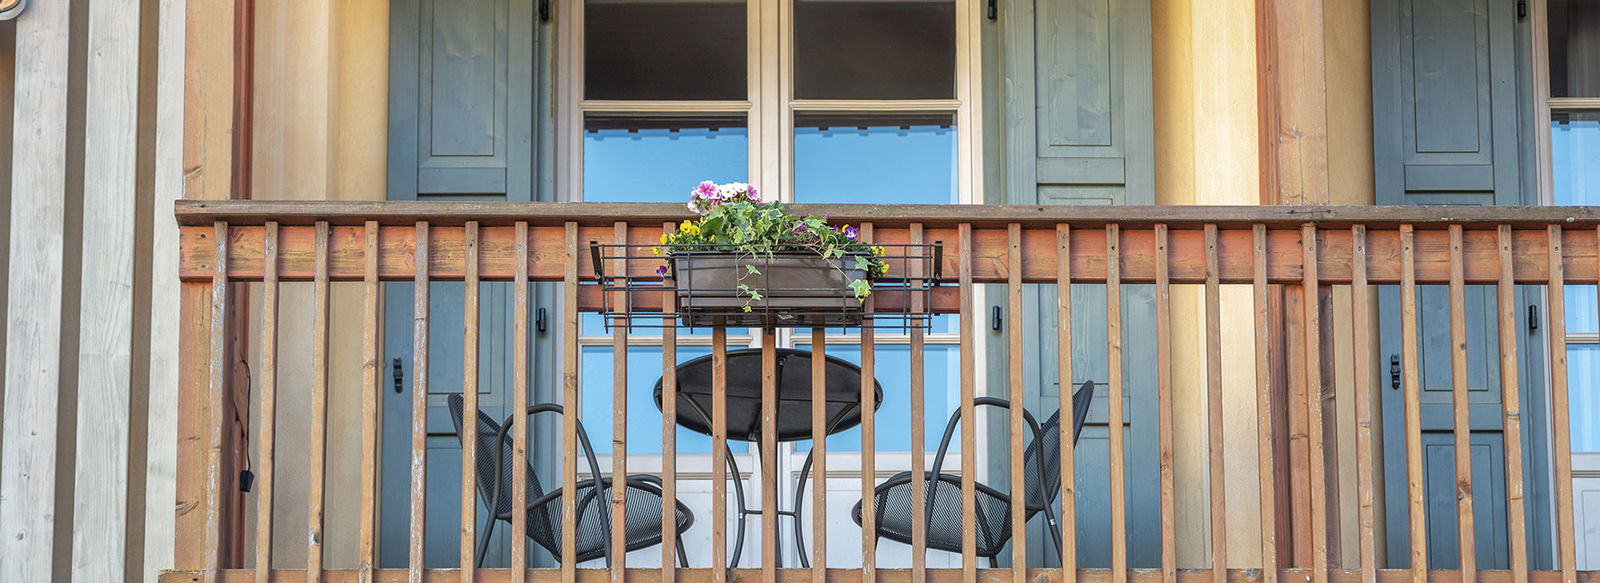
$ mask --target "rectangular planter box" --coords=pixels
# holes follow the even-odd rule
[[[861,324],[862,303],[848,283],[865,276],[864,270],[856,269],[853,255],[829,261],[813,253],[780,253],[769,256],[710,251],[696,251],[670,255],[677,289],[677,307],[687,326],[723,325],[782,327],[811,326],[819,316],[830,326],[848,326]],[[753,300],[739,290],[740,283],[762,295],[760,300]],[[749,273],[748,266],[754,266],[759,273]]]

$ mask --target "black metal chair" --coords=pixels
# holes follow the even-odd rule
[[[481,534],[475,556],[480,567],[497,520],[511,522],[514,511],[511,496],[511,473],[505,470],[513,464],[513,453],[509,437],[518,415],[513,414],[499,424],[481,410],[478,414],[476,471],[479,494],[492,512]],[[612,557],[610,497],[612,478],[597,480],[593,478],[576,483],[577,500],[575,549],[577,562],[605,557],[608,567]],[[626,552],[661,544],[663,534],[661,481],[657,476],[633,475],[626,478]],[[530,464],[524,468],[527,473],[527,536],[561,560],[562,488],[546,493]],[[676,506],[678,560],[682,566],[688,566],[681,535],[693,524],[693,514],[680,501]],[[459,439],[463,439],[464,400],[458,393],[448,397],[448,407]],[[578,445],[582,447],[592,476],[601,476],[600,467],[580,422],[577,428]],[[555,403],[529,406],[524,417],[546,412],[560,414],[563,408]]]
[[[1026,409],[1022,414],[1030,431],[1030,441],[1024,452],[1025,521],[1043,511],[1053,541],[1059,554],[1062,543],[1056,520],[1051,507],[1058,495],[1060,482],[1060,411],[1055,412],[1041,427]],[[958,409],[949,420],[931,470],[924,475],[927,548],[961,553],[963,530],[961,476],[940,471],[962,412]],[[874,543],[881,537],[911,545],[912,527],[912,472],[901,472],[874,489],[876,528]],[[987,557],[992,566],[998,566],[998,556],[1011,537],[1010,495],[981,483],[975,483],[977,555]],[[1072,440],[1076,442],[1085,422],[1094,391],[1094,381],[1086,381],[1072,396]],[[974,399],[974,405],[1010,409],[1009,401],[990,397]],[[852,510],[852,518],[860,526],[862,505],[859,500]]]

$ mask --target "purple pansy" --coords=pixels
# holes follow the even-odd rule
[[[667,265],[663,264],[656,270],[657,275],[665,278],[669,271]]]
[[[849,239],[853,241],[857,239],[859,232],[858,228],[853,226],[847,225],[843,229],[844,235]]]

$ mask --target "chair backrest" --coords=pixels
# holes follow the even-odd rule
[[[1040,438],[1029,443],[1024,453],[1024,481],[1027,494],[1026,504],[1031,507],[1041,507],[1054,501],[1060,491],[1060,429],[1061,411],[1057,410],[1040,428]],[[1086,381],[1074,392],[1072,400],[1072,440],[1076,443],[1085,423],[1095,388],[1094,381]],[[1043,462],[1043,476],[1037,475],[1041,472],[1039,461]],[[1036,461],[1036,456],[1040,455],[1042,449],[1043,460]],[[1044,488],[1042,494],[1040,488],[1041,482]]]
[[[511,497],[512,481],[510,470],[513,462],[513,452],[509,441],[499,441],[501,426],[492,417],[479,410],[477,417],[476,453],[477,457],[476,473],[478,490],[486,505],[493,507],[496,517],[511,513],[513,506]],[[451,394],[447,399],[449,412],[459,441],[465,446],[463,425],[464,413],[464,400],[460,394]],[[530,465],[523,470],[527,473],[528,500],[536,499],[544,494],[540,483]],[[498,475],[498,491],[496,491],[497,468],[503,468]]]

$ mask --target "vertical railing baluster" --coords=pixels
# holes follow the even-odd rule
[[[761,373],[762,392],[761,403],[761,438],[759,445],[761,449],[762,535],[762,579],[767,583],[775,583],[777,559],[777,476],[777,405],[779,397],[777,393],[776,330],[769,327],[763,327],[761,343],[762,366]]]
[[[676,508],[677,502],[677,394],[676,366],[677,362],[677,330],[675,318],[664,317],[662,323],[662,390],[661,394],[662,426],[662,522],[663,528],[661,570],[662,583],[675,583],[677,572],[676,556],[679,551]],[[662,293],[662,308],[664,312],[671,312],[672,297]],[[669,234],[675,232],[675,223],[668,221],[663,224],[663,232]]]
[[[812,488],[812,566],[811,579],[813,583],[826,583],[827,479],[826,437],[827,433],[826,334],[822,319],[818,318],[813,324],[811,331],[812,350],[810,371],[812,382],[811,422],[813,471]]]
[[[1449,321],[1453,431],[1459,567],[1462,579],[1469,582],[1476,580],[1476,560],[1473,516],[1469,387],[1467,377],[1466,326],[1464,288],[1463,234],[1461,224],[1453,224],[1448,226],[1449,246]]]
[[[913,320],[918,324],[910,328],[910,355],[911,449],[910,471],[911,475],[911,534],[912,544],[911,573],[912,583],[926,583],[926,552],[927,534],[925,454],[925,381],[924,358],[925,342],[923,325],[929,320]],[[910,305],[911,313],[920,318],[932,318],[925,311],[924,293],[927,288],[923,260],[917,258],[908,260],[908,274],[912,279]],[[917,253],[923,252],[924,237],[921,223],[914,223],[909,226],[910,242]]]
[[[874,496],[876,451],[875,446],[875,336],[870,318],[860,330],[860,354],[861,376],[860,397],[861,419],[861,451],[862,559],[862,580],[869,583],[876,580],[876,551],[877,513]],[[874,236],[872,223],[861,223],[858,236],[862,242],[872,242]],[[870,301],[862,308],[867,317],[871,318],[873,308]]]
[[[1352,272],[1351,293],[1353,376],[1355,380],[1356,452],[1358,492],[1358,528],[1360,563],[1360,583],[1376,583],[1376,529],[1374,480],[1375,476],[1372,455],[1372,397],[1375,388],[1371,381],[1371,366],[1370,293],[1367,270],[1367,233],[1364,225],[1354,225],[1351,230],[1351,266]]]
[[[1158,223],[1155,227],[1156,249],[1156,311],[1157,395],[1159,446],[1159,505],[1161,534],[1161,583],[1176,583],[1176,538],[1174,428],[1171,335],[1170,234],[1167,225]]]
[[[358,580],[362,583],[372,583],[376,566],[377,495],[378,449],[378,435],[380,424],[378,413],[378,397],[382,390],[379,384],[379,372],[381,368],[380,343],[378,332],[380,325],[380,288],[378,274],[379,224],[369,219],[364,226],[365,242],[363,284],[363,349],[364,357],[362,393],[361,475],[360,479],[361,499],[357,560]]]
[[[1302,227],[1304,315],[1304,336],[1306,387],[1308,419],[1307,430],[1309,441],[1309,476],[1310,480],[1312,552],[1311,577],[1313,583],[1327,583],[1329,559],[1325,478],[1325,438],[1323,432],[1321,318],[1318,271],[1317,228],[1313,223]]]
[[[961,459],[962,559],[963,581],[976,581],[976,496],[975,481],[976,433],[974,429],[975,407],[975,358],[973,346],[975,320],[973,311],[972,268],[972,228],[970,223],[961,223],[958,227],[959,248],[958,252],[960,313],[960,352],[959,357],[960,375]]]
[[[1497,293],[1502,405],[1505,464],[1507,469],[1507,517],[1512,583],[1528,583],[1528,569],[1523,478],[1518,354],[1515,288],[1513,265],[1513,239],[1511,225],[1501,224],[1497,230],[1499,251]]]
[[[1009,463],[1012,565],[1011,580],[1015,583],[1025,583],[1027,574],[1026,537],[1026,505],[1028,496],[1024,472],[1024,438],[1027,434],[1024,424],[1024,398],[1022,328],[1023,329],[1021,227],[1017,222],[1008,225],[1007,281],[1008,309],[1011,325],[1007,326],[1008,348],[1008,373],[1009,397],[1008,424],[1009,428],[1008,459]]]
[[[529,337],[528,328],[530,293],[529,277],[528,222],[516,221],[514,228],[514,276],[512,401],[511,422],[505,430],[512,431],[511,500],[515,501],[513,506],[527,504],[528,433],[531,423],[527,415],[529,386]],[[511,512],[510,559],[512,583],[523,583],[526,579],[527,559],[526,552],[527,512]]]
[[[1257,407],[1257,422],[1258,486],[1262,564],[1262,583],[1278,583],[1277,521],[1275,496],[1277,492],[1274,450],[1275,437],[1272,431],[1274,419],[1271,379],[1271,359],[1269,337],[1270,308],[1266,258],[1268,247],[1267,230],[1263,224],[1253,224],[1252,229],[1253,254],[1252,269],[1252,290],[1255,337],[1254,354]]]
[[[1210,522],[1212,577],[1214,583],[1227,583],[1226,488],[1224,444],[1222,371],[1221,364],[1221,317],[1217,225],[1207,223],[1204,227],[1205,260],[1205,333],[1207,416],[1209,463]]]
[[[613,382],[612,409],[612,465],[610,495],[610,578],[613,583],[623,583],[626,577],[627,517],[626,497],[627,485],[627,429],[628,397],[627,393],[628,331],[631,321],[625,317],[612,320],[612,378]],[[627,246],[628,223],[620,221],[613,224],[617,258],[610,267],[611,277],[624,278],[629,276],[627,256],[632,253]],[[631,312],[631,298],[626,291],[614,293],[611,305],[625,312]],[[597,484],[604,484],[601,476],[593,476]],[[618,285],[623,285],[621,281],[614,281]]]
[[[727,334],[725,325],[719,320],[713,328],[712,341],[712,524],[712,583],[726,583],[733,567],[728,564],[727,532],[727,446],[727,422],[726,401],[727,379],[726,355],[727,349]]]
[[[1061,444],[1060,448],[1061,528],[1063,583],[1077,583],[1075,476],[1075,427],[1067,413],[1073,409],[1072,316],[1071,227],[1067,223],[1057,224],[1057,348],[1058,370],[1058,410],[1063,413],[1059,427]]]
[[[323,570],[324,507],[326,454],[329,347],[329,293],[328,260],[329,226],[326,221],[317,221],[315,226],[314,263],[314,290],[312,356],[310,397],[310,430],[309,439],[310,459],[307,473],[309,484],[307,497],[308,513],[307,580],[320,581]]]
[[[1405,443],[1411,574],[1412,583],[1427,583],[1427,545],[1425,515],[1423,462],[1422,458],[1418,344],[1415,267],[1415,243],[1413,225],[1403,224],[1400,228],[1401,258],[1402,265],[1400,298],[1402,343],[1402,385],[1406,434]]]
[[[479,224],[475,221],[467,221],[464,230],[464,263],[462,392],[464,403],[461,442],[461,480],[459,492],[460,522],[458,560],[461,582],[470,583],[475,579],[476,521],[476,482],[479,400],[479,314],[480,292],[479,253]]]
[[[222,437],[225,424],[222,418],[228,395],[230,364],[227,354],[227,323],[229,310],[228,245],[230,229],[227,222],[218,220],[213,223],[214,256],[210,291],[209,352],[207,366],[207,418],[203,419],[206,441],[206,474],[204,484],[204,539],[202,545],[202,564],[207,568],[202,579],[208,583],[221,579],[217,572],[223,561],[221,535],[223,510],[222,475]]]
[[[560,561],[562,582],[573,583],[576,579],[577,556],[575,543],[577,512],[577,431],[579,412],[579,350],[578,337],[581,332],[578,311],[578,224],[570,221],[564,224],[563,340],[562,455],[562,511]],[[593,476],[596,481],[601,476]]]
[[[1576,568],[1575,531],[1573,513],[1572,462],[1568,400],[1567,351],[1564,293],[1563,231],[1561,225],[1549,225],[1547,231],[1549,281],[1548,286],[1548,329],[1550,351],[1551,400],[1557,524],[1558,558],[1563,581],[1570,582],[1576,581]]]
[[[271,576],[272,538],[273,517],[277,391],[278,315],[279,283],[278,279],[279,243],[279,223],[272,221],[266,224],[263,265],[260,394],[261,399],[258,477],[259,486],[257,508],[256,557],[255,583],[269,583]]]
[[[1106,301],[1108,368],[1110,491],[1112,543],[1112,579],[1114,583],[1127,583],[1128,579],[1126,514],[1125,509],[1125,484],[1123,383],[1120,254],[1120,227],[1116,223],[1106,226]]]
[[[418,221],[415,228],[414,297],[412,412],[410,428],[410,514],[408,550],[408,583],[423,583],[424,570],[426,491],[426,430],[428,366],[430,257],[429,222]]]

